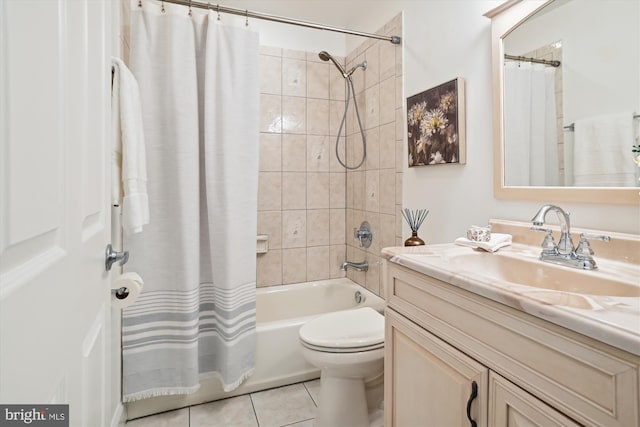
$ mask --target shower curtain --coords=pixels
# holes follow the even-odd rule
[[[504,90],[505,184],[511,186],[559,186],[559,173],[555,99],[555,69],[539,64],[507,62],[504,67]]]
[[[255,300],[259,115],[258,34],[250,30],[225,24],[206,14],[193,12],[189,17],[187,8],[162,13],[155,4],[132,10],[130,68],[139,82],[147,147],[148,187],[151,222],[144,232],[125,238],[125,248],[131,252],[126,271],[137,271],[145,280],[145,286],[136,303],[123,311],[123,400],[129,401],[156,396],[196,392],[201,376],[218,376],[226,392],[235,388],[253,371],[255,347]]]

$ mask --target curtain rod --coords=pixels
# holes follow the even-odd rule
[[[563,127],[563,129],[570,131],[575,131],[575,123],[570,123],[572,124]],[[640,118],[640,114],[634,114],[633,117],[633,119],[637,119]]]
[[[398,36],[386,36],[357,31],[310,22],[252,11],[232,8],[215,4],[186,0],[161,0],[164,2],[190,7],[205,9],[221,13],[225,13],[252,18],[294,25],[304,27],[330,31],[335,32],[363,37],[371,38],[388,41],[394,44],[400,44],[402,39]],[[141,0],[137,3],[141,7]]]
[[[540,59],[521,56],[517,56],[505,54],[504,58],[509,60],[522,61],[534,63],[538,63],[548,65],[555,67],[559,67],[561,64],[561,62],[556,60],[546,60]]]

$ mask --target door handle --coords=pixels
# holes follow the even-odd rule
[[[129,257],[129,251],[124,251],[120,252],[114,251],[111,244],[108,244],[106,248],[105,255],[105,267],[106,271],[110,271],[113,264],[117,262],[121,265],[123,265],[128,261]]]

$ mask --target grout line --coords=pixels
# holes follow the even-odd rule
[[[249,396],[251,403],[253,411],[257,426],[260,427],[260,424],[255,407],[255,405],[252,396],[255,393],[250,393]]]
[[[311,394],[308,388],[307,387],[307,382],[310,382],[308,381],[304,382],[303,381],[303,385],[309,396],[316,407],[317,409],[317,404],[315,400]],[[312,381],[316,381],[314,380],[309,380]]]
[[[285,427],[290,426],[304,422],[308,421],[312,421],[316,418],[310,418],[308,419],[302,420],[287,424],[280,426],[281,427]]]

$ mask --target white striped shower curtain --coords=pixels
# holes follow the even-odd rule
[[[123,311],[123,400],[129,401],[156,396],[196,392],[202,376],[218,376],[226,392],[235,388],[253,372],[255,349],[255,296],[259,115],[258,34],[248,29],[232,26],[204,13],[187,14],[187,8],[163,13],[158,5],[152,4],[132,11],[130,68],[139,83],[146,140],[150,223],[143,232],[125,238],[125,247],[131,254],[125,270],[138,272],[145,279],[145,287],[135,304]]]

